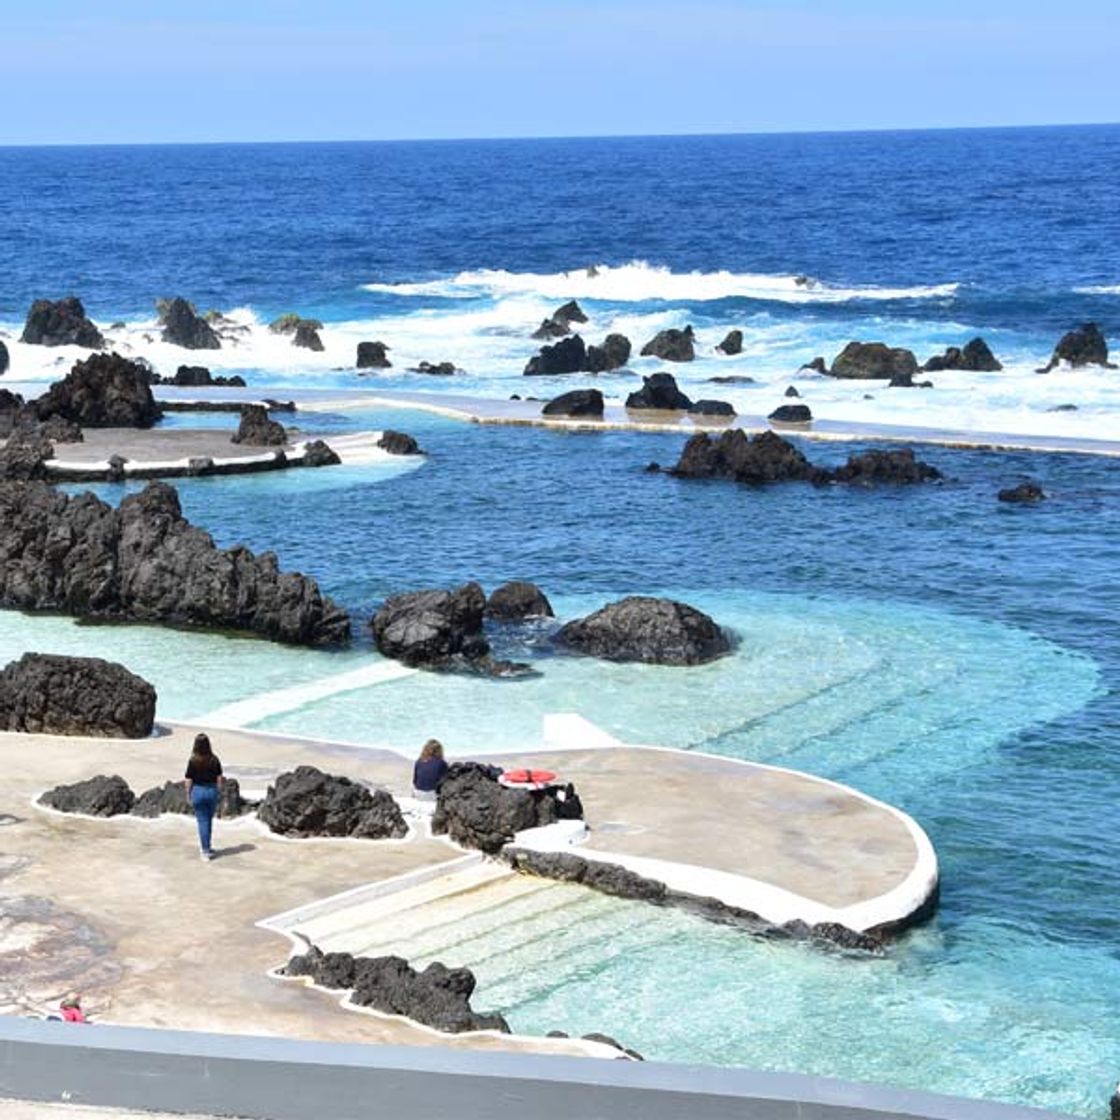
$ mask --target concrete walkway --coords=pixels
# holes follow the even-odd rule
[[[0,1013],[17,1013],[28,1006],[53,1007],[67,991],[81,991],[95,1017],[118,1023],[323,1039],[516,1048],[526,1042],[495,1036],[444,1037],[399,1020],[337,1013],[338,996],[277,983],[265,975],[288,955],[283,940],[255,922],[358,887],[448,863],[460,850],[417,829],[405,841],[289,841],[273,836],[253,819],[216,823],[216,861],[200,862],[191,817],[85,819],[46,812],[31,803],[43,789],[102,773],[122,775],[136,792],[181,776],[195,728],[176,727],[163,736],[128,742],[0,733],[0,765],[8,777],[0,786]],[[923,863],[924,834],[901,814],[850,790],[805,775],[682,752],[609,746],[492,759],[554,770],[579,790],[592,831],[585,857],[646,861],[668,881],[677,874],[694,893],[711,894],[711,875],[778,891],[817,921],[815,906],[837,911],[871,905],[914,908],[936,884],[936,861]],[[397,753],[239,731],[213,731],[216,750],[246,792],[261,791],[277,773],[303,763],[381,785],[400,797],[409,793],[411,762]],[[551,1052],[586,1052],[581,1042],[539,1039],[530,1045]]]

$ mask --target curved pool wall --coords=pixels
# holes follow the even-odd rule
[[[361,619],[390,592],[479,578],[488,588],[509,577],[538,580],[566,615],[626,593],[668,591],[708,609],[740,634],[735,656],[702,669],[674,671],[547,658],[536,681],[488,682],[418,675],[378,684],[267,718],[264,727],[408,748],[436,733],[464,752],[538,742],[543,711],[578,711],[621,738],[770,761],[846,781],[911,813],[930,834],[942,863],[942,901],[938,918],[877,960],[843,959],[745,939],[685,916],[617,903],[597,917],[591,951],[562,954],[566,928],[541,931],[540,952],[571,964],[512,977],[479,964],[481,994],[502,1006],[519,1031],[558,1023],[616,1033],[650,1057],[795,1070],[1042,1105],[1087,1115],[1100,1110],[1120,1066],[1120,1031],[1109,998],[1120,986],[1119,865],[1108,827],[1120,787],[1120,594],[1114,580],[1120,486],[1108,460],[922,449],[952,479],[947,485],[899,491],[784,486],[762,491],[643,474],[648,460],[673,461],[682,438],[626,433],[575,435],[463,425],[415,413],[354,412],[334,419],[338,431],[396,426],[417,435],[431,453],[421,469],[385,474],[365,471],[182,482],[183,509],[222,543],[277,549],[284,565],[311,573]],[[337,655],[293,650],[253,641],[131,628],[90,630],[59,619],[0,615],[0,652],[48,647],[118,656],[158,684],[163,717],[190,718],[206,707],[362,668],[375,656],[363,642]],[[1029,510],[997,505],[993,492],[1026,472],[1042,480],[1052,499]],[[830,463],[853,449],[812,446],[809,457]]]

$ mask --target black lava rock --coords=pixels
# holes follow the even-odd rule
[[[524,375],[558,375],[587,371],[587,349],[581,335],[575,334],[552,345],[543,346],[538,355],[530,359],[524,370]]]
[[[716,347],[717,351],[721,352],[726,355],[737,355],[742,352],[743,332],[738,329],[732,329],[725,337],[721,343]]]
[[[287,432],[282,424],[271,419],[265,406],[256,404],[245,404],[241,407],[239,428],[231,438],[231,442],[248,446],[258,446],[275,447],[287,445],[288,440]]]
[[[912,375],[918,371],[918,363],[912,352],[902,348],[890,348],[881,342],[866,343],[855,341],[849,343],[835,359],[829,372],[833,377],[849,379],[881,379],[888,380],[898,375]]]
[[[731,429],[714,436],[708,433],[698,433],[689,439],[672,474],[685,478],[724,478],[750,484],[761,484],[782,481],[801,481],[820,482],[827,481],[827,472],[812,465],[796,447],[769,430],[750,438],[740,429]]]
[[[501,621],[521,621],[529,618],[554,617],[554,613],[548,598],[540,588],[533,583],[525,581],[509,581],[494,590],[487,599],[484,612],[486,617]]]
[[[722,417],[732,417],[736,415],[734,407],[728,402],[717,400],[703,399],[692,403],[689,409],[691,415]]]
[[[291,344],[296,347],[308,349],[314,352],[320,352],[324,351],[324,345],[315,326],[306,321],[301,321],[295,330]]]
[[[1088,322],[1064,334],[1059,341],[1048,364],[1038,372],[1047,373],[1065,362],[1075,368],[1091,365],[1097,365],[1106,368],[1116,368],[1108,359],[1108,347],[1105,338],[1096,323]]]
[[[783,395],[788,398],[800,398],[800,394],[796,387],[790,384]]]
[[[308,442],[304,448],[302,463],[305,467],[318,467],[341,464],[341,460],[338,454],[321,439]]]
[[[6,343],[0,339],[0,375],[6,373],[10,367],[10,355]]]
[[[908,448],[887,451],[873,450],[850,456],[847,463],[832,472],[831,477],[833,481],[863,485],[870,485],[879,483],[908,484],[938,480],[943,477],[939,470],[915,458],[913,450]]]
[[[494,660],[490,655],[490,646],[483,632],[483,619],[486,603],[484,592],[477,583],[470,582],[452,590],[422,590],[395,595],[385,600],[374,615],[371,624],[376,643],[381,653],[411,666],[439,670],[462,670],[494,676],[511,676],[527,671],[527,667]]]
[[[295,573],[281,573],[274,553],[255,555],[246,548],[218,549],[209,535],[183,519],[176,491],[165,483],[151,482],[142,492],[126,496],[115,510],[89,492],[70,497],[41,482],[0,482],[0,607],[50,612],[103,621],[162,623],[175,626],[245,632],[296,644],[321,646],[345,644],[350,638],[350,616],[322,594],[314,580]]]
[[[692,361],[695,357],[693,328],[687,325],[684,329],[670,328],[660,332],[642,347],[641,356],[653,356],[665,361],[682,362]]]
[[[997,497],[999,501],[1009,503],[1034,503],[1044,500],[1046,495],[1043,490],[1038,484],[1031,481],[1024,481],[1013,487],[999,490]]]
[[[245,379],[239,375],[215,377],[207,367],[197,366],[180,365],[172,378],[168,379],[162,379],[161,383],[181,387],[246,387]]]
[[[99,659],[32,653],[27,653],[0,671],[0,728],[10,731],[51,734],[139,739],[147,737],[153,729],[156,698],[154,687],[119,664]]]
[[[812,414],[810,408],[803,404],[783,404],[769,414],[768,419],[775,422],[786,423],[805,423],[812,421]]]
[[[557,644],[606,660],[669,665],[694,665],[713,660],[730,651],[731,645],[727,635],[709,616],[685,604],[671,600],[642,596],[631,596],[606,606],[586,617],[567,623],[556,635]]]
[[[471,762],[451,764],[439,787],[437,804],[431,823],[433,835],[447,834],[451,841],[495,855],[520,831],[545,826],[562,819],[583,819],[582,805],[572,786],[554,786],[541,790],[514,789],[503,786],[498,781],[501,771],[497,768]]]
[[[959,370],[977,372],[993,372],[1002,370],[1003,366],[995,357],[983,338],[977,337],[968,342],[963,348],[948,347],[943,354],[931,357],[922,367],[923,371],[932,372],[946,370]]]
[[[588,318],[576,300],[570,300],[557,309],[551,317],[554,322],[566,324],[588,322]]]
[[[829,372],[825,359],[821,356],[817,356],[809,362],[802,365],[799,370],[810,370],[822,374],[828,374]]]
[[[604,414],[604,401],[602,393],[596,389],[581,389],[564,393],[545,404],[541,411],[545,416],[600,417]]]
[[[168,343],[192,350],[221,348],[220,340],[210,324],[198,315],[190,303],[181,297],[175,297],[168,300],[157,301],[157,309],[162,330],[162,340]]]
[[[385,430],[377,442],[377,446],[391,454],[398,455],[419,455],[424,453],[420,448],[415,438],[405,433],[393,430]]]
[[[87,318],[83,305],[78,298],[72,296],[56,301],[42,299],[34,301],[29,311],[20,342],[48,346],[75,345],[91,349],[101,349],[106,343],[97,327]]]
[[[54,447],[52,442],[34,428],[19,428],[13,430],[0,452],[0,480],[30,481],[46,479],[49,475],[45,464],[54,457]]]
[[[631,354],[631,343],[624,335],[613,333],[607,335],[601,346],[592,345],[587,348],[587,370],[592,373],[611,372],[627,365]]]
[[[416,367],[410,367],[410,372],[434,376],[451,376],[458,372],[458,369],[453,362],[445,361],[434,363],[426,361],[421,361]]]
[[[438,962],[433,962],[422,972],[417,972],[401,957],[354,957],[346,953],[323,953],[313,945],[308,952],[291,958],[283,971],[289,977],[307,977],[320,987],[350,991],[350,1002],[358,1006],[369,1007],[386,1014],[403,1016],[436,1030],[448,1033],[488,1030],[509,1033],[510,1029],[503,1017],[497,1014],[481,1014],[472,1010],[470,1002],[476,983],[473,973],[464,968],[450,969]]]
[[[110,776],[100,775],[84,781],[55,787],[39,796],[39,803],[61,812],[98,817],[110,817],[128,814],[132,808],[135,800],[134,794],[124,779],[117,775]]]
[[[98,428],[121,427],[149,428],[162,417],[162,411],[152,395],[148,373],[145,368],[116,354],[99,353],[75,364],[63,380],[54,384],[34,404],[34,411],[40,422],[58,418],[86,427]]]
[[[391,363],[387,355],[388,347],[382,341],[362,341],[357,344],[356,361],[356,368],[360,369],[369,368],[391,368]]]
[[[164,814],[190,815],[193,811],[183,781],[167,781],[161,786],[152,787],[137,797],[130,811],[131,815],[144,818],[154,818]],[[238,780],[226,777],[222,783],[217,814],[221,819],[234,819],[245,815],[253,810],[255,804],[242,798]]]
[[[344,777],[326,774],[312,766],[300,766],[295,771],[282,773],[270,787],[258,810],[258,817],[272,832],[291,837],[346,837],[366,839],[401,838],[407,834],[407,826],[398,805],[387,791],[379,789],[373,791]]]
[[[629,395],[626,401],[626,408],[631,409],[686,410],[692,408],[692,402],[678,387],[672,374],[660,372],[643,377],[643,388]]]

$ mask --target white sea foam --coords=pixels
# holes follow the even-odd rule
[[[1120,295],[1120,284],[1112,285],[1094,285],[1079,287],[1073,290],[1079,294],[1104,295]]]
[[[640,260],[616,267],[601,265],[550,274],[508,272],[504,270],[481,270],[462,272],[453,278],[402,284],[371,283],[364,286],[367,291],[389,294],[455,298],[534,296],[557,300],[577,298],[626,303],[656,300],[693,302],[717,300],[734,297],[797,303],[938,298],[952,297],[959,287],[957,283],[907,287],[842,287],[804,276],[733,273],[728,271],[679,273]]]

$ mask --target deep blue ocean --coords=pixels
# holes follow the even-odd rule
[[[420,586],[533,578],[570,611],[624,593],[674,592],[737,629],[741,648],[719,676],[556,675],[535,686],[434,680],[343,696],[266,724],[280,729],[373,742],[440,736],[464,750],[528,730],[542,710],[582,711],[620,736],[776,762],[847,781],[906,809],[928,830],[942,860],[942,906],[936,919],[874,963],[824,958],[801,948],[760,946],[680,916],[619,917],[590,957],[522,989],[478,969],[518,1028],[606,1029],[655,1058],[798,1069],[1099,1114],[1120,1071],[1120,583],[1120,476],[1111,458],[921,449],[949,478],[945,485],[884,492],[781,486],[762,491],[643,474],[645,463],[674,461],[682,437],[633,433],[568,434],[463,425],[415,412],[341,411],[314,419],[327,432],[403,426],[431,452],[420,468],[184,482],[185,512],[224,543],[276,549],[285,565],[310,573],[361,618],[387,593]],[[538,286],[546,303],[558,275],[590,265],[698,274],[681,287],[620,301],[630,313],[758,323],[767,340],[896,331],[931,339],[966,326],[1044,355],[1058,333],[1087,318],[1120,335],[1120,126],[954,132],[431,143],[0,149],[0,323],[19,323],[33,297],[78,293],[98,321],[146,317],[156,296],[183,293],[202,307],[250,308],[261,321],[294,308],[330,323],[407,319],[421,325],[468,304],[487,317],[476,337],[501,336],[501,292]],[[0,654],[51,641],[138,660],[160,687],[165,715],[191,715],[180,636],[146,644],[102,630],[63,635],[54,622],[9,617],[0,623]],[[272,655],[258,643],[205,639],[195,645],[201,664],[217,650],[245,689],[333,671],[330,654]],[[1000,506],[994,491],[1029,474],[1052,495],[1036,508]],[[811,276],[844,298],[801,301],[757,278]],[[245,363],[253,386],[298,384],[299,375],[257,356]],[[1118,416],[1100,407],[1095,434],[1120,438]],[[806,445],[810,457],[833,463],[852,447]],[[337,666],[372,655],[362,641]]]

